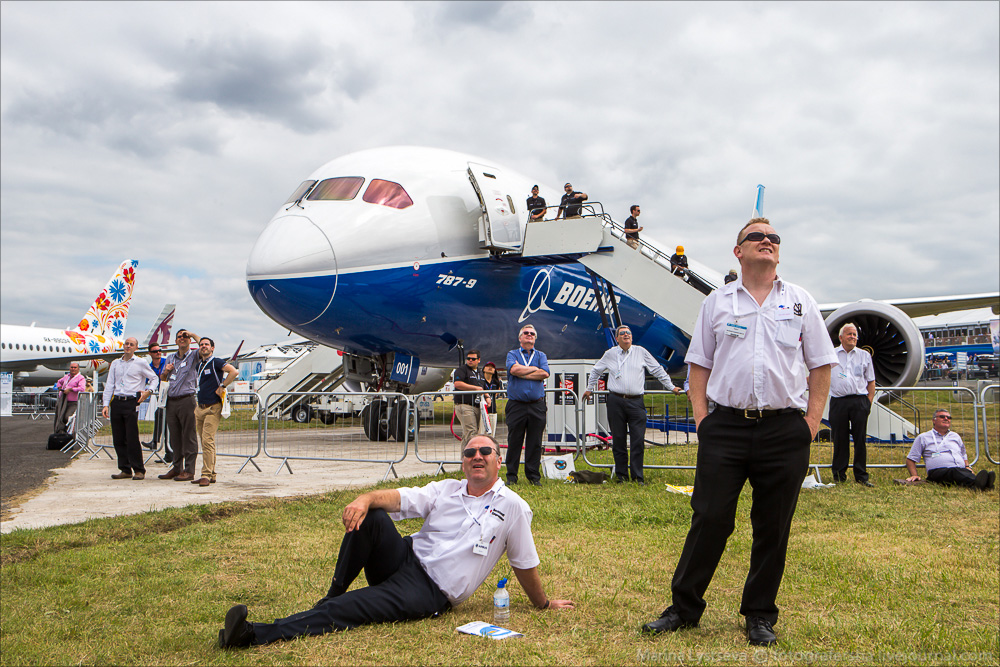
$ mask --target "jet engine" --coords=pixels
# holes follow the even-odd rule
[[[880,386],[913,386],[920,377],[924,364],[924,344],[922,335],[912,319],[897,307],[881,302],[864,299],[841,307],[827,317],[825,323],[835,346],[840,344],[838,333],[843,324],[852,323],[858,328],[859,335],[858,346],[868,351],[873,359],[876,384]]]

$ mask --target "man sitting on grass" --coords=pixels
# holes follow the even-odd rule
[[[906,480],[911,482],[920,480],[915,464],[923,457],[928,481],[949,485],[958,485],[981,490],[993,490],[996,476],[994,471],[981,470],[978,474],[974,474],[968,462],[964,443],[958,434],[950,430],[951,420],[950,410],[938,409],[934,412],[932,430],[917,436],[906,458],[906,464],[911,476]]]
[[[574,608],[573,601],[550,599],[545,595],[537,569],[539,562],[530,528],[532,513],[526,502],[499,480],[499,443],[489,435],[477,434],[467,440],[463,454],[464,480],[446,479],[420,487],[370,491],[358,497],[345,508],[342,519],[346,529],[329,592],[313,608],[270,623],[249,623],[246,605],[234,605],[228,612],[218,640],[221,648],[243,647],[357,627],[363,625],[435,617],[470,597],[487,578],[505,551],[517,578],[536,609]],[[424,524],[416,534],[401,538],[392,520],[423,517]],[[347,589],[364,568],[369,586],[351,591]]]

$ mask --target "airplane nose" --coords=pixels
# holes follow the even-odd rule
[[[257,239],[251,251],[247,266],[247,279],[256,279],[307,273],[336,271],[336,258],[332,245],[324,232],[305,215],[286,215],[272,220],[265,228]]]
[[[286,326],[307,324],[321,316],[332,302],[337,283],[337,261],[332,245],[324,231],[304,215],[287,215],[273,219],[265,228],[257,239],[249,255],[246,272],[248,285],[255,301],[271,317]],[[280,299],[269,298],[272,292],[282,294]]]

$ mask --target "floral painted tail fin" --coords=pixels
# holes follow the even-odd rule
[[[117,341],[123,337],[138,264],[138,260],[125,260],[117,270],[76,327],[75,331],[85,334],[95,334]]]

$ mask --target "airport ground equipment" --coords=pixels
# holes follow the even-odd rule
[[[274,377],[266,382],[255,392],[259,398],[258,406],[267,405],[269,419],[291,419],[299,423],[306,423],[315,416],[325,423],[332,423],[338,415],[351,413],[361,409],[360,404],[356,407],[353,401],[338,401],[328,396],[311,400],[309,394],[334,392],[345,382],[343,356],[336,350],[320,344],[291,361]],[[282,400],[268,400],[273,393],[282,395]]]

